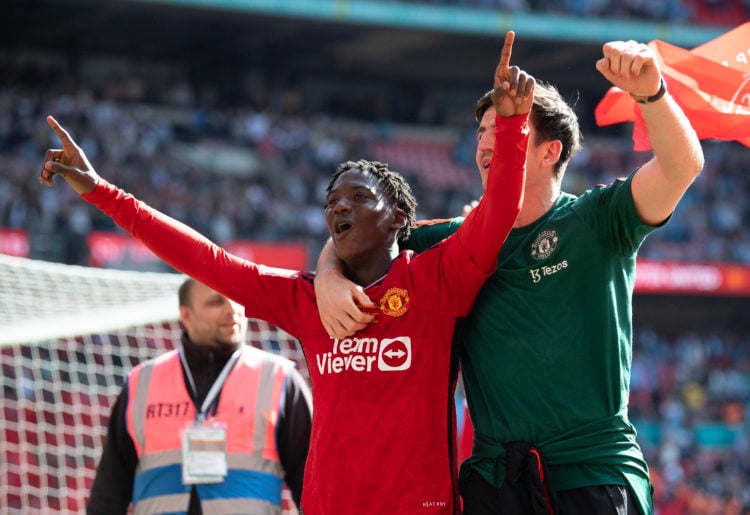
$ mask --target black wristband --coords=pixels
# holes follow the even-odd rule
[[[649,97],[632,95],[632,92],[630,95],[635,102],[642,104],[646,104],[654,102],[662,98],[665,94],[667,90],[665,82],[662,76],[660,80],[660,85],[659,89],[655,95]]]

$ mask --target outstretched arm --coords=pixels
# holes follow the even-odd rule
[[[603,45],[603,58],[596,63],[597,70],[615,86],[631,94],[636,101],[646,124],[654,156],[636,172],[632,182],[632,189],[636,210],[641,220],[646,224],[659,225],[672,213],[687,189],[703,168],[704,161],[699,139],[686,116],[667,91],[656,100],[648,101],[650,97],[658,96],[664,83],[654,50],[648,46],[631,41],[616,41]]]
[[[45,162],[39,178],[40,183],[52,186],[54,174],[63,177],[70,186],[86,200],[108,215],[120,226],[141,241],[160,258],[173,267],[202,282],[226,296],[244,305],[246,292],[251,291],[244,281],[253,275],[243,272],[255,265],[230,254],[191,228],[143,203],[99,177],[82,150],[51,115],[47,121],[62,141],[62,149],[51,149],[46,152]]]

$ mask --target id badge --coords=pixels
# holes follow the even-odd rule
[[[226,437],[226,426],[218,424],[191,426],[182,431],[182,476],[183,484],[221,483],[227,474]]]

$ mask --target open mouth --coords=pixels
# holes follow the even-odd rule
[[[351,224],[350,224],[346,222],[341,222],[336,224],[334,228],[335,230],[335,234],[341,234],[345,232],[351,228]]]

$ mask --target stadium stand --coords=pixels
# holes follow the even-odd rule
[[[0,144],[6,171],[0,179],[0,228],[29,230],[32,240],[31,257],[55,256],[62,262],[86,264],[85,235],[93,229],[114,229],[107,219],[88,209],[67,190],[60,196],[29,184],[31,171],[39,167],[44,149],[54,144],[45,125],[43,113],[52,112],[64,120],[105,175],[147,201],[158,201],[162,209],[222,243],[233,238],[280,241],[293,239],[309,243],[313,256],[325,234],[321,210],[323,185],[329,172],[341,159],[358,156],[383,159],[419,183],[421,218],[445,217],[460,213],[460,207],[478,194],[473,161],[473,128],[462,131],[456,127],[438,139],[430,128],[386,126],[333,118],[325,113],[289,112],[282,98],[272,98],[270,103],[283,106],[257,110],[240,105],[224,108],[179,103],[196,95],[189,83],[176,84],[158,104],[122,92],[113,76],[100,92],[65,77],[70,93],[55,89],[54,73],[22,68],[15,75],[24,81],[0,92],[0,102],[7,107],[0,116]],[[665,229],[646,239],[640,257],[676,261],[750,263],[750,233],[747,228],[750,185],[746,147],[731,142],[705,142],[706,168]],[[566,175],[567,189],[579,193],[597,183],[606,183],[631,171],[643,157],[632,154],[629,139],[587,138],[585,151],[575,157]],[[293,206],[307,213],[305,226],[286,215]],[[56,248],[48,248],[48,237],[61,241]],[[36,89],[39,81],[49,84],[44,90]],[[32,245],[41,241],[45,248]]]

